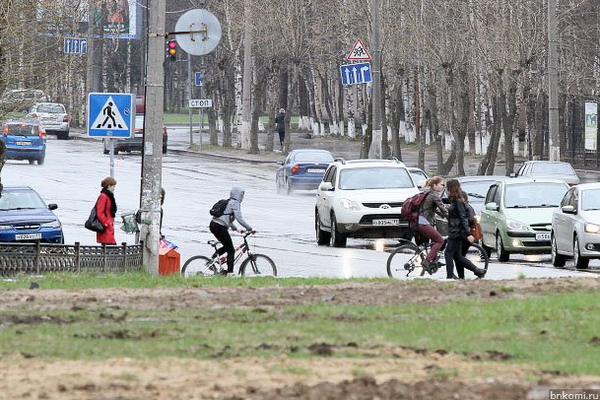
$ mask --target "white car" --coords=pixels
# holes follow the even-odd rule
[[[322,245],[331,244],[335,247],[346,247],[347,237],[362,238],[409,238],[413,235],[407,221],[400,215],[402,203],[408,198],[419,192],[418,188],[405,165],[397,160],[355,160],[347,161],[338,159],[329,166],[317,190],[315,210],[315,227],[317,244]]]
[[[571,188],[564,196],[558,209],[554,212],[552,220],[551,246],[552,250],[552,261],[554,266],[559,267],[564,266],[567,257],[572,257],[576,268],[583,269],[587,268],[590,259],[600,259],[600,183],[593,183],[580,184]]]
[[[48,134],[56,134],[59,140],[69,140],[69,123],[70,119],[64,105],[59,103],[53,103],[43,102],[41,103],[35,103],[30,110],[28,117],[37,121]]]

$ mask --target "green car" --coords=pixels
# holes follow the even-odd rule
[[[561,200],[569,187],[564,181],[556,179],[508,178],[493,183],[488,190],[481,216],[480,223],[483,234],[482,245],[489,252],[495,249],[499,261],[503,262],[508,261],[511,253],[527,254],[542,253],[551,253],[551,241],[552,218],[554,210],[558,208]]]

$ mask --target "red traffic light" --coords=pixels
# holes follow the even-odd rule
[[[172,39],[168,41],[167,48],[167,56],[170,60],[175,61],[178,50],[178,45],[176,39]]]

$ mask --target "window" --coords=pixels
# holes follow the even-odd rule
[[[600,210],[600,189],[589,189],[581,191],[581,209],[585,211],[592,210]]]
[[[487,195],[485,201],[486,204],[494,201],[494,197],[498,188],[498,185],[492,185],[489,189],[487,193]]]
[[[349,190],[374,189],[412,188],[414,185],[409,173],[405,168],[373,167],[368,168],[354,168],[342,170],[340,174],[340,189]]]

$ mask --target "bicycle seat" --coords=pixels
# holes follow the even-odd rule
[[[215,246],[216,246],[221,243],[220,242],[216,240],[210,240],[206,243],[214,247]]]

